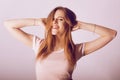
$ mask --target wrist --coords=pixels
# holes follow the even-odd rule
[[[37,26],[37,19],[35,17],[33,20],[33,26]]]
[[[33,25],[35,26],[39,26],[43,23],[42,18],[36,18],[34,19],[33,20]]]
[[[81,22],[79,20],[77,23],[78,29],[81,29]]]

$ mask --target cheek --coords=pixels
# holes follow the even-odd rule
[[[60,30],[64,30],[65,28],[65,27],[64,23],[60,24],[59,23]]]
[[[59,31],[63,32],[64,30],[65,32],[65,26],[61,26],[59,29]]]

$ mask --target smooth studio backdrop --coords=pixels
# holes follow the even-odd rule
[[[120,57],[120,51],[119,53],[120,45],[120,37],[119,33],[120,29],[120,0],[0,0],[0,80],[34,80],[36,79],[35,70],[35,56],[33,50],[17,40],[11,36],[11,34],[7,31],[3,25],[3,21],[8,19],[21,18],[40,18],[47,17],[47,16],[52,9],[58,6],[63,6],[67,7],[75,12],[77,16],[77,19],[85,22],[94,23],[108,27],[114,29],[118,31],[118,33],[115,39],[107,45],[99,50],[95,52],[81,58],[78,62],[78,64],[73,74],[73,79],[76,80],[120,80],[120,61],[119,63]],[[94,33],[81,30],[79,30],[72,33],[74,42],[77,43],[81,42],[90,41],[98,37],[98,35],[94,34]],[[44,37],[44,28],[41,26],[32,26],[34,27],[30,27],[24,28],[24,30],[30,33],[37,35],[41,37]]]

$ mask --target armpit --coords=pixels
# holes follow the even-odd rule
[[[76,49],[75,53],[76,55],[76,59],[79,60],[82,56],[86,56],[85,55],[84,51],[85,43],[79,43],[81,44],[76,44]]]

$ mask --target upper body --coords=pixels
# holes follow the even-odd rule
[[[65,57],[64,53],[64,49],[60,49],[60,50],[53,51],[48,57],[43,60],[37,60],[36,63],[36,74],[37,80],[72,80],[72,73],[74,69],[73,67],[72,70],[68,63],[67,59]],[[40,44],[45,40],[43,39],[38,38],[40,37],[34,36],[33,39],[33,49],[35,53],[36,57],[37,56],[38,50],[39,47],[43,45]],[[75,52],[77,60],[79,60],[83,55],[84,57],[84,51],[83,53],[84,49],[84,44],[82,43],[78,44],[76,44],[76,52]],[[78,48],[77,46],[82,46]]]
[[[47,80],[68,80],[72,79],[72,76],[71,76],[77,61],[78,60],[84,55],[87,55],[101,48],[107,44],[115,37],[117,32],[115,30],[99,25],[91,23],[81,22],[83,21],[77,21],[76,18],[75,14],[70,10],[67,8],[61,7],[57,7],[49,14],[47,18],[42,18],[36,19],[30,18],[22,19],[18,19],[8,20],[4,22],[4,23],[6,27],[15,37],[26,45],[32,47],[36,54],[36,69],[37,79],[40,80],[42,79]],[[74,42],[72,40],[71,32],[79,29],[81,29],[93,32],[99,35],[99,38],[96,39],[92,41],[76,44],[74,44]],[[31,34],[25,32],[20,28],[22,28],[28,26],[41,26],[45,27],[46,31],[46,34],[44,39],[39,38]]]

